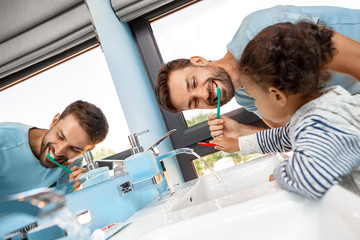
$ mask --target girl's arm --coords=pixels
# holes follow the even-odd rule
[[[341,181],[342,177],[350,173],[360,162],[360,140],[358,135],[349,131],[347,132],[343,129],[337,128],[322,119],[318,119],[302,129],[298,129],[295,135],[295,140],[293,152],[293,156],[289,158],[277,166],[274,171],[274,177],[280,186],[289,191],[295,192],[308,198],[314,199],[321,198],[331,186]]]

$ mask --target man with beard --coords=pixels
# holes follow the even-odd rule
[[[357,65],[360,61],[360,10],[324,6],[316,7],[278,6],[254,12],[245,18],[232,40],[227,46],[228,51],[224,57],[216,61],[208,61],[201,57],[192,57],[188,59],[177,59],[163,65],[159,70],[157,84],[155,90],[158,102],[165,110],[175,113],[190,109],[208,109],[217,107],[216,88],[219,87],[221,91],[221,106],[229,101],[234,95],[238,104],[261,117],[252,98],[248,96],[242,86],[240,75],[238,71],[238,62],[247,43],[264,28],[279,22],[297,22],[302,19],[306,19],[312,22],[319,23],[325,22],[325,25],[335,31],[333,38],[337,51],[336,55],[326,68],[332,72],[332,79],[326,86],[340,85],[352,94],[360,92],[360,69]],[[209,116],[208,122],[212,137],[222,136],[236,138],[262,130],[254,127],[243,125],[225,116],[221,116],[221,119],[215,119],[216,114]],[[285,119],[280,123],[275,123],[267,119],[261,118],[269,127],[277,127],[285,125],[290,119]]]
[[[0,197],[41,187],[48,187],[60,181],[62,182],[72,180],[77,180],[77,176],[85,170],[80,168],[81,158],[77,158],[85,152],[93,149],[95,145],[104,140],[108,132],[108,124],[105,116],[99,108],[92,104],[84,101],[79,100],[68,105],[61,115],[57,113],[50,124],[50,129],[40,129],[20,123],[5,122],[0,124]],[[48,153],[52,154],[57,162],[64,165],[74,171],[71,176],[46,157]],[[78,160],[67,161],[76,158]]]

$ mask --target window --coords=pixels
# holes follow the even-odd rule
[[[223,16],[221,19],[212,17],[220,12],[224,12],[229,8],[229,4],[232,5],[231,1],[203,1],[173,13],[165,17],[150,22],[154,37],[164,62],[168,62],[174,59],[181,58],[189,58],[193,56],[201,56],[209,60],[216,60],[222,58],[226,52],[226,45],[231,39],[236,31],[238,26],[235,24],[225,28],[221,25],[227,22],[236,22],[239,17],[238,14],[228,14],[225,19]],[[182,113],[186,122],[187,128],[202,122],[207,121],[207,116],[216,113],[216,109],[205,110],[187,110]],[[233,98],[229,103],[221,107],[221,114],[228,113],[239,108],[239,106]],[[213,46],[220,46],[214,48]]]
[[[162,9],[156,12],[130,22],[130,26],[134,32],[138,46],[142,56],[153,86],[155,85],[158,70],[161,64],[170,60],[182,57],[188,58],[195,55],[199,55],[211,60],[218,59],[224,56],[226,52],[226,42],[230,41],[238,26],[236,25],[229,29],[229,33],[225,36],[216,38],[208,35],[204,35],[206,31],[199,35],[196,34],[204,29],[213,28],[213,22],[209,21],[216,11],[224,11],[229,8],[228,1],[220,1],[208,0],[193,4],[189,1],[177,1]],[[173,114],[166,112],[161,109],[161,112],[168,130],[176,128],[178,131],[171,135],[171,139],[174,148],[187,147],[193,148],[199,155],[204,156],[216,152],[214,148],[208,147],[198,146],[196,142],[203,141],[207,141],[211,139],[210,133],[206,123],[207,115],[211,114],[213,111],[196,110],[188,111],[178,114]],[[263,126],[262,123],[255,114],[247,112],[233,101],[222,108],[221,112],[238,121],[243,123]],[[198,177],[196,166],[192,162],[193,157],[182,155],[177,156],[183,176],[186,181]],[[208,46],[202,48],[203,52],[198,52],[193,49],[201,49],[204,39],[214,46],[220,46],[216,54],[210,55]],[[220,22],[218,24],[219,30],[227,20],[217,17],[213,19]],[[177,8],[182,8],[175,13],[168,15],[166,14]],[[199,22],[198,26],[194,28],[188,26],[194,26],[195,22]],[[196,13],[200,14],[200,17],[195,17]],[[166,17],[161,18],[157,17],[163,15]],[[207,19],[201,22],[202,17]],[[191,125],[191,120],[195,123]],[[221,6],[222,10],[217,8]],[[209,49],[217,49],[212,47]],[[175,49],[183,49],[178,51]]]
[[[244,156],[243,156],[239,153],[232,153],[232,154],[219,151],[218,152],[205,156],[201,157],[211,166],[212,166],[215,171],[219,171],[226,168],[234,166],[234,165],[248,161],[260,156],[262,156],[262,154],[252,154]],[[206,167],[204,163],[200,160],[196,158],[193,162],[197,172],[197,174],[199,177],[204,175],[211,174],[211,170]]]
[[[211,60],[218,60],[226,54],[226,45],[232,38],[244,17],[257,10],[279,5],[298,5],[307,6],[322,5],[358,8],[352,0],[344,1],[335,1],[323,0],[311,1],[279,0],[246,2],[235,0],[227,0],[221,1],[215,0],[197,1],[184,0],[173,2],[160,9],[129,22],[136,40],[151,82],[154,86],[156,82],[157,72],[161,64],[177,58],[187,58],[198,55]],[[169,130],[175,128],[179,130],[171,138],[174,148],[185,147],[193,148],[196,152],[202,156],[215,152],[213,148],[207,147],[200,147],[195,144],[199,141],[206,141],[211,138],[206,122],[202,122],[211,111],[198,110],[192,111],[186,111],[180,114],[171,114],[161,110],[166,125]],[[221,112],[242,123],[256,125],[261,125],[261,121],[255,115],[244,110],[235,103],[231,103]],[[190,157],[186,157],[179,155],[178,161],[185,180],[189,180],[198,177]],[[198,118],[197,121],[191,118]]]
[[[79,99],[87,101],[96,105],[103,111],[107,118],[109,125],[109,132],[104,142],[98,144],[92,152],[96,160],[130,148],[127,137],[130,133],[117,96],[116,91],[103,54],[100,47],[95,48],[57,66],[39,74],[19,84],[15,85],[0,92],[0,122],[11,121],[20,122],[25,124],[47,129],[55,115],[62,112],[68,104]]]

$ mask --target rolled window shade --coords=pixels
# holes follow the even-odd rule
[[[57,55],[85,42],[92,38],[97,37],[91,21],[91,17],[84,0],[63,0],[59,1],[39,0],[0,0],[0,80],[10,75]],[[173,1],[174,0],[111,0],[111,3],[120,21],[125,22],[129,21]]]
[[[133,0],[111,0],[111,3],[114,10],[116,14],[119,18],[121,22],[127,22],[147,13],[175,0],[137,0],[139,1]]]
[[[52,57],[84,42],[96,36],[91,21],[90,14],[83,0],[65,0],[59,1],[37,0],[29,0],[25,1],[19,0],[2,0],[0,3],[0,57],[0,79],[42,61]]]

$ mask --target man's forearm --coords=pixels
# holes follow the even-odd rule
[[[339,33],[335,32],[332,39],[335,45],[337,52],[328,67],[329,70],[335,72],[345,74],[352,76],[360,81],[360,43],[349,38]]]

